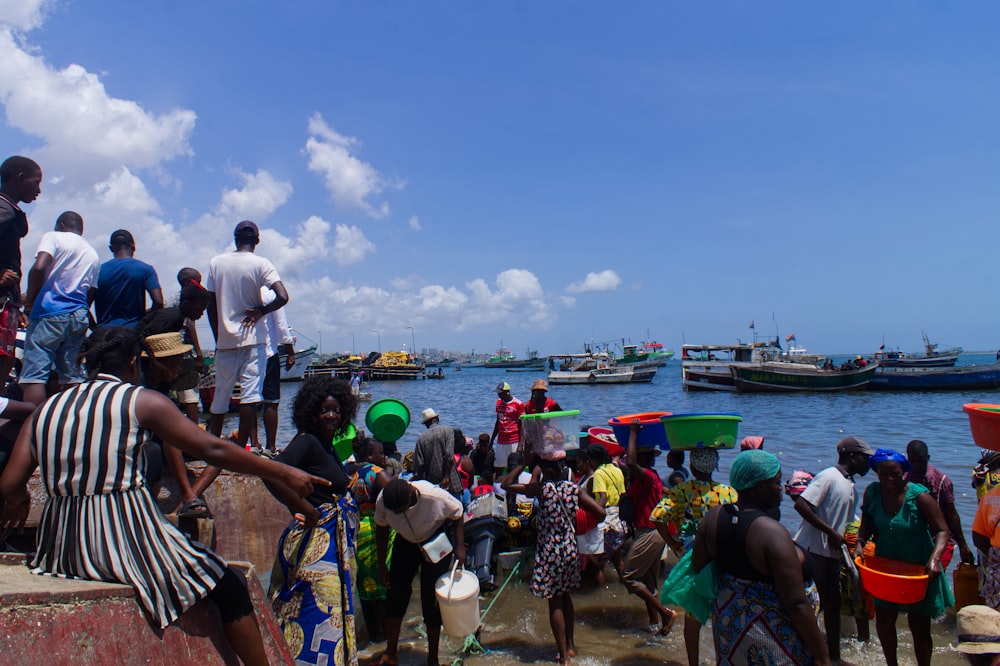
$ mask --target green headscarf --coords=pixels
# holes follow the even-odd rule
[[[736,491],[742,491],[753,487],[763,481],[773,478],[780,470],[780,464],[777,457],[770,453],[762,450],[749,450],[738,453],[730,469],[730,484]]]

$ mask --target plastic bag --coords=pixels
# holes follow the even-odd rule
[[[715,562],[711,562],[699,572],[694,572],[691,567],[692,551],[688,551],[671,570],[660,591],[660,601],[665,605],[679,606],[696,618],[703,626],[711,615],[713,603],[718,593]]]

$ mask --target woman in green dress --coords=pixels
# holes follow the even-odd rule
[[[924,486],[904,480],[903,475],[911,467],[905,456],[893,450],[879,448],[868,462],[878,476],[878,481],[870,484],[865,491],[862,506],[862,520],[854,557],[862,556],[865,543],[871,538],[875,543],[875,555],[923,565],[931,578],[925,596],[919,603],[904,605],[876,599],[876,627],[887,665],[897,665],[897,618],[900,611],[907,613],[908,624],[913,638],[915,656],[919,666],[929,666],[932,652],[931,620],[944,614],[946,607],[954,605],[954,598],[943,573],[940,558],[947,544],[950,532],[937,504]]]
[[[374,641],[383,640],[385,611],[386,589],[380,582],[375,539],[374,511],[377,496],[392,477],[384,468],[385,458],[382,443],[375,439],[358,437],[354,442],[355,461],[348,464],[349,490],[359,508],[359,524],[356,536],[356,553],[358,592],[370,637]],[[391,541],[389,554],[391,558]]]

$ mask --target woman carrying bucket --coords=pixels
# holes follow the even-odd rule
[[[575,612],[570,592],[580,585],[580,574],[575,526],[578,507],[603,520],[605,511],[583,487],[564,479],[563,460],[539,459],[537,463],[542,473],[541,482],[524,484],[513,483],[525,466],[520,464],[502,479],[503,488],[509,492],[521,493],[539,499],[538,534],[534,567],[530,585],[532,594],[548,599],[550,625],[558,648],[556,662],[564,664],[575,655],[574,634]],[[535,456],[530,451],[528,460]]]
[[[907,458],[896,451],[878,448],[869,460],[869,466],[878,474],[878,481],[870,484],[865,491],[862,504],[862,520],[854,556],[862,557],[864,544],[874,535],[875,555],[923,565],[930,578],[924,598],[919,603],[902,605],[881,599],[871,590],[876,598],[876,628],[887,664],[894,666],[897,662],[897,635],[896,622],[899,611],[906,612],[913,640],[915,656],[919,666],[930,665],[933,651],[931,620],[944,614],[945,608],[954,604],[954,599],[942,571],[940,557],[947,544],[950,533],[939,507],[924,486],[906,481],[903,475],[911,468]]]

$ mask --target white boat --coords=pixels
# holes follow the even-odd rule
[[[279,353],[281,368],[281,381],[300,381],[304,379],[306,368],[308,367],[316,353],[317,349],[316,344],[304,349],[295,351],[295,362],[290,370],[285,371],[285,358],[288,356],[282,352]]]
[[[613,357],[605,353],[586,353],[582,354],[550,356],[550,370],[547,377],[549,385],[584,384],[609,384],[630,383],[638,380],[634,379],[635,367],[630,365],[617,365]],[[646,372],[640,381],[649,381],[653,377]]]

